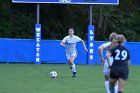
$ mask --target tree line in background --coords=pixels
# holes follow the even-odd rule
[[[93,5],[93,23],[95,26],[95,40],[99,41],[102,40],[108,40],[108,37],[111,32],[115,32],[120,33],[125,35],[127,39],[127,41],[140,41],[140,1],[138,0],[120,0],[120,4],[118,6],[110,5]],[[45,39],[61,39],[66,35],[67,35],[68,28],[73,27],[75,28],[75,31],[76,35],[80,36],[81,38],[86,40],[87,36],[87,27],[89,23],[89,5],[70,5],[50,4],[41,4],[40,18],[40,22],[42,25],[42,38]],[[0,38],[22,38],[33,39],[34,37],[34,26],[36,23],[36,4],[14,4],[13,5],[12,0],[0,0]]]

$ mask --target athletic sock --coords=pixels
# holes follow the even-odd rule
[[[118,85],[115,85],[114,89],[115,87],[115,93],[118,93]]]
[[[76,68],[74,62],[72,66],[71,64],[72,70],[72,72],[76,72]]]
[[[118,91],[118,93],[124,93],[122,91]]]
[[[105,86],[107,93],[110,93],[109,86],[109,81],[105,81]]]
[[[109,84],[109,88],[111,93],[114,93],[115,92],[114,85],[113,84]]]

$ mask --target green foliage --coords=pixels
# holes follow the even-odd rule
[[[93,23],[95,26],[95,40],[108,40],[108,37],[111,32],[116,32],[120,34],[124,34],[126,37],[128,42],[129,41],[140,41],[140,37],[139,39],[140,33],[140,20],[140,2],[137,0],[120,0],[120,4],[118,6],[108,5],[93,5]],[[45,39],[61,39],[66,35],[67,35],[68,28],[73,27],[75,28],[75,33],[82,38],[86,40],[87,34],[87,27],[89,23],[89,5],[70,5],[50,4],[41,4],[41,10],[40,14],[41,14],[40,18],[40,22],[42,25],[43,29],[42,34],[42,38]],[[34,38],[34,26],[36,23],[36,4],[14,4],[13,5],[12,0],[0,0],[0,5],[1,3],[0,9],[1,13],[0,14],[0,37],[3,38]]]

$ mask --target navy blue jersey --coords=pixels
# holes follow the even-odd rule
[[[129,49],[126,49],[123,45],[119,45],[114,48],[110,50],[110,52],[114,59],[112,66],[112,67],[115,66],[128,66],[128,61],[130,58],[130,54],[128,50]]]

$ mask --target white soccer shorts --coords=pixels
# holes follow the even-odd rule
[[[67,60],[68,60],[73,56],[77,57],[77,53],[66,53]]]
[[[109,78],[110,70],[108,67],[108,63],[106,59],[105,61],[103,71],[104,75],[108,76]],[[113,57],[110,57],[110,62],[112,66],[113,61]]]

